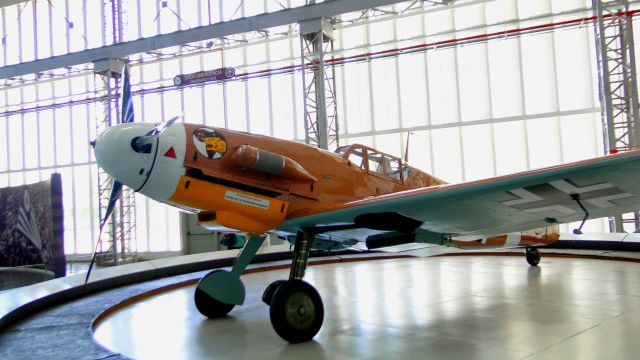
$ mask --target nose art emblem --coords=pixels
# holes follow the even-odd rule
[[[175,147],[171,147],[165,152],[164,156],[176,159],[177,158],[176,155],[174,148]]]

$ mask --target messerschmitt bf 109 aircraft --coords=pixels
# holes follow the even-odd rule
[[[274,232],[293,243],[293,258],[289,279],[274,282],[266,288],[262,299],[270,308],[270,318],[275,331],[284,339],[292,343],[308,341],[314,337],[322,325],[324,313],[322,300],[316,289],[303,280],[310,249],[336,249],[359,245],[376,248],[413,242],[467,248],[524,246],[527,261],[535,267],[541,258],[536,246],[548,244],[558,239],[558,224],[633,211],[640,208],[640,151],[632,151],[574,163],[471,182],[448,184],[405,163],[400,159],[363,145],[344,146],[332,153],[301,143],[202,125],[181,123],[174,118],[162,124],[126,123],[107,128],[93,143],[97,163],[115,179],[112,199],[117,198],[121,183],[156,200],[197,214],[200,224],[214,228],[222,227],[249,233],[250,237],[230,271],[216,269],[202,278],[195,291],[195,304],[201,313],[210,318],[222,317],[244,302],[245,292],[240,276],[263,242],[266,232]],[[123,107],[123,120],[134,119],[126,71]]]

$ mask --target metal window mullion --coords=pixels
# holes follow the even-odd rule
[[[91,245],[93,249],[93,240],[95,233],[95,218],[96,216],[94,206],[94,199],[92,195],[89,196],[90,222]],[[92,165],[88,165],[89,173],[88,181],[89,183],[89,189],[95,189],[94,184],[94,180],[92,168]],[[87,138],[90,139],[91,133],[90,128],[92,124],[91,123],[90,116],[86,116],[87,127],[86,130],[87,134]],[[87,147],[88,157],[89,163],[91,163],[91,151],[89,147]],[[87,115],[90,114],[90,104],[85,105]],[[85,84],[88,88],[88,80],[86,80]]]
[[[593,56],[588,56],[589,67],[592,78],[589,84],[591,90],[590,93],[590,101],[593,108],[600,106],[596,104],[596,100],[593,95],[595,91],[599,98],[599,92],[594,86],[594,75],[595,74],[591,73],[594,69],[594,57],[598,58],[597,57],[597,48],[589,46],[589,54]],[[592,43],[589,31],[584,31],[585,36],[587,41],[585,42],[588,44],[595,44],[595,38]],[[594,133],[594,140],[595,144],[599,143],[597,142],[605,140],[603,136],[599,136],[595,130]],[[595,75],[595,79],[599,79],[598,68],[599,65],[596,63],[595,69],[596,73]],[[598,146],[596,144],[596,153],[593,155],[597,155],[597,150]],[[606,143],[603,143],[603,148],[606,148]],[[593,49],[594,52],[590,51]]]
[[[18,58],[20,63],[23,62],[22,39],[22,35],[21,16],[18,16],[17,19],[18,40]]]
[[[138,33],[137,36],[138,38],[142,37],[142,27],[141,8],[141,0],[136,0],[137,8],[136,6],[137,25],[137,29]]]
[[[4,50],[2,55],[3,57],[3,65],[7,65],[7,52],[6,39],[7,35],[6,28],[6,15],[5,8],[1,8],[2,24],[2,40],[4,41],[3,48]],[[7,103],[5,99],[5,104]]]
[[[298,134],[298,121],[297,104],[296,89],[295,72],[290,74],[291,88],[291,99],[293,115],[292,117],[293,121],[293,127],[294,131],[293,135],[293,139],[296,139]],[[290,36],[289,41],[290,58],[292,63],[294,58],[294,38]],[[304,64],[301,69],[301,74],[303,80],[304,78]],[[293,25],[289,25],[289,32],[293,32]],[[303,94],[304,99],[304,85],[302,90]],[[301,54],[305,50],[301,49]],[[290,7],[290,0],[288,4]],[[300,41],[299,43],[301,46],[302,44]],[[303,113],[303,117],[305,116]]]
[[[76,186],[75,188],[76,181],[75,168],[77,168],[75,157],[74,141],[73,110],[72,112],[73,107],[69,107],[69,126],[70,136],[71,166],[71,174],[72,184],[71,189],[72,202],[74,205],[72,211],[72,217],[74,240],[75,252],[78,252],[78,233],[77,229],[78,225],[78,218],[77,209],[78,207],[76,193]],[[72,93],[71,79],[67,79],[69,88],[71,93]]]
[[[106,28],[107,24],[106,23],[106,18],[105,7],[106,5],[104,1],[102,1],[102,6],[100,6],[101,24],[101,34],[102,46],[106,46]]]
[[[200,88],[201,102],[201,113],[202,115],[201,122],[204,126],[207,122],[206,109],[205,103],[206,103],[205,89],[206,85],[203,84]],[[200,70],[204,69],[204,56],[202,54],[199,56]]]
[[[185,93],[186,89],[187,88],[183,87],[178,90],[180,97],[180,105],[182,114],[185,114]],[[184,73],[184,62],[183,58],[179,58],[178,61],[179,73],[182,74]],[[182,117],[181,122],[185,123],[185,117]],[[190,88],[194,91],[195,91],[195,88]],[[163,122],[165,118],[163,116]]]
[[[145,211],[144,215],[146,224],[145,230],[145,238],[147,251],[151,250],[150,249],[150,237],[151,239],[150,230],[150,205],[149,207],[150,202],[149,197],[145,196],[144,199],[145,205],[144,207]],[[140,118],[143,119],[145,118],[144,93],[140,97],[140,103],[144,106],[140,106]],[[143,75],[144,73],[144,67],[140,66],[140,73],[141,81],[144,77]],[[138,239],[136,235],[136,248]],[[131,195],[135,197],[135,194]],[[138,210],[136,208],[134,211]]]
[[[225,128],[229,128],[228,104],[227,87],[227,82],[223,80],[222,85],[223,109],[224,125]],[[225,59],[224,50],[222,49],[221,48],[220,53],[222,67],[225,67]]]
[[[20,114],[21,139],[21,143],[20,145],[22,149],[21,153],[22,161],[22,173],[23,185],[26,181],[26,158],[25,147],[24,134],[25,136],[24,129],[24,114]]]
[[[245,115],[246,121],[245,120],[246,127],[246,129],[249,133],[251,130],[251,123],[250,102],[250,95],[248,83],[250,81],[248,80],[244,82],[245,98]],[[243,49],[243,62],[244,66],[246,66],[247,60],[246,51],[247,50]]]
[[[146,236],[147,252],[151,252],[151,229],[150,218],[151,220],[150,211],[150,201],[149,197],[145,196],[144,198],[145,204],[145,210],[146,232]]]
[[[79,252],[78,251],[78,247],[77,224],[78,224],[77,217],[77,209],[78,207],[76,193],[76,189],[75,185],[76,183],[75,166],[71,164],[70,168],[71,176],[71,187],[67,188],[71,190],[72,204],[73,204],[71,220],[72,224],[74,241],[74,245],[75,253]]]
[[[11,169],[10,164],[10,160],[9,153],[10,149],[9,144],[9,117],[5,117],[5,132],[6,136],[5,147],[4,156],[6,160],[7,167],[7,171],[6,174],[9,174]],[[7,91],[3,91],[1,96],[4,96],[5,100],[5,104],[8,103],[8,96]],[[8,176],[7,180],[9,185],[10,183],[10,177]],[[2,9],[3,11],[3,16],[4,14],[4,9]]]
[[[272,77],[270,76],[267,77],[268,93],[268,97],[269,119],[269,133],[272,137],[274,134],[274,117],[273,110]],[[271,58],[270,45],[269,43],[265,44],[267,61],[271,63]],[[266,11],[268,8],[267,4],[267,0],[263,1],[264,10]]]
[[[41,137],[40,128],[40,111],[37,111],[35,116],[36,124],[36,140],[37,162],[37,166],[39,170],[42,167],[41,156],[40,135]],[[38,86],[36,86],[36,99],[40,98],[39,97],[39,93]]]
[[[165,119],[166,117],[164,93],[160,93],[160,99],[161,119]],[[168,237],[165,237],[165,245],[164,249],[167,250],[169,247],[169,241]],[[165,235],[167,231],[167,221],[163,222],[164,230]],[[165,210],[165,220],[166,218],[166,208]],[[161,75],[162,73],[162,66],[161,68]],[[159,146],[159,142],[158,145],[156,146]]]
[[[558,74],[557,57],[555,35],[555,30],[550,33],[551,37],[551,46],[553,50],[552,62],[553,66],[554,82],[556,94],[555,93],[556,105],[556,111],[560,111],[560,105],[559,94],[560,90],[558,82]],[[564,163],[564,158],[562,142],[562,131],[561,122],[560,118],[556,118],[556,122],[557,132],[559,136],[560,156],[560,163]]]
[[[56,112],[57,108],[53,108],[51,112],[53,120],[53,146],[53,151],[54,165],[59,165],[58,159],[57,148],[57,135]],[[56,98],[56,90],[55,86],[52,86],[52,98]]]
[[[173,236],[169,234],[170,226],[170,221],[165,221],[164,224],[164,233],[168,235],[167,237],[166,235],[166,243],[164,251],[169,251],[170,247],[170,242],[169,238]],[[167,206],[162,206],[162,208],[164,212],[164,217],[165,219],[169,219],[169,207]]]
[[[460,88],[459,64],[458,57],[458,47],[454,47],[453,50],[455,75],[456,79],[455,83],[456,87],[456,97],[457,105],[456,109],[458,118],[458,124],[462,123],[461,103]],[[457,127],[458,133],[458,137],[460,156],[460,163],[462,174],[462,180],[465,182],[466,178],[464,150],[464,143],[462,137],[462,127]],[[457,29],[456,25],[454,12],[453,9],[450,13],[452,23],[454,29]]]
[[[518,60],[519,70],[519,75],[521,95],[521,102],[523,116],[527,114],[525,98],[524,79],[523,59],[522,50],[521,37],[517,37]],[[525,119],[523,124],[524,142],[525,149],[526,169],[530,169],[529,147],[528,143],[528,139],[527,120]],[[520,19],[520,15],[517,1],[514,5],[518,19]]]
[[[222,82],[223,101],[223,105],[224,125],[225,128],[229,128],[228,107],[227,84],[226,80]],[[219,17],[220,21],[223,21],[224,15],[224,11],[223,0],[218,0],[219,12]],[[224,48],[225,47],[221,46],[220,53],[222,67],[225,67],[226,61],[225,62]]]
[[[244,81],[245,95],[245,107],[246,127],[247,131],[251,132],[251,124],[250,101],[250,95],[249,88],[248,84],[250,80]],[[246,47],[242,47],[243,61],[243,66],[248,67],[247,55],[247,51]],[[246,2],[242,1],[240,11],[241,18],[244,18],[246,13],[245,3]],[[242,39],[246,40],[246,35],[242,35]]]
[[[402,107],[402,95],[400,79],[400,70],[399,59],[396,55],[393,59],[395,65],[396,79],[396,91],[397,101],[399,120],[398,124],[400,128],[404,127],[404,123]],[[392,19],[393,25],[393,37],[396,42],[398,42],[397,19]],[[406,154],[406,148],[405,141],[402,141],[402,136],[400,136],[400,147],[401,151],[400,154]],[[396,8],[396,4],[393,7],[394,11]],[[409,136],[407,133],[407,137]]]
[[[343,133],[346,134],[348,133],[348,117],[347,115],[348,107],[346,87],[345,68],[343,65],[340,70],[340,75],[342,80],[341,82],[341,86],[343,97],[342,101],[343,111],[342,122],[343,120],[344,128]],[[342,48],[342,41],[341,36],[337,38]],[[337,147],[340,147],[340,144],[338,142]],[[337,96],[337,88],[336,90],[336,98]],[[336,109],[337,112],[337,106]]]
[[[423,52],[425,75],[425,82],[427,114],[427,126],[432,126],[432,110],[430,105],[431,103],[431,94],[429,86],[429,79],[428,52]],[[430,167],[430,173],[434,173],[435,166],[434,159],[435,161],[433,144],[432,131],[428,130],[429,147]],[[425,39],[427,38],[426,26],[426,22],[425,15],[422,15],[421,18],[422,34]]]
[[[22,165],[21,167],[22,171],[23,185],[26,181],[25,173],[26,169],[26,156],[24,124],[25,124],[24,117],[24,112],[20,116],[20,123],[21,141],[20,145],[21,149]],[[24,104],[24,91],[22,88],[19,90],[20,96],[20,102]]]
[[[201,15],[203,12],[203,7],[202,0],[197,0],[198,16],[198,25],[196,26],[202,26],[203,24]]]
[[[158,14],[156,18],[156,34],[158,34],[158,35],[162,33],[162,29],[161,24],[162,18],[160,15],[161,10],[162,12],[162,8],[160,8],[160,1],[156,1],[155,4],[156,12],[154,13]]]
[[[182,30],[182,23],[181,18],[182,20],[181,11],[181,5],[180,7],[181,1],[176,1],[176,15],[177,13],[176,19],[176,23],[178,31]],[[185,25],[189,25],[187,24],[185,23]]]
[[[83,17],[83,30],[84,48],[85,50],[89,48],[88,36],[87,21],[87,15],[86,0],[83,4],[82,19]]]
[[[488,103],[489,109],[489,117],[492,118],[494,117],[493,106],[493,98],[491,80],[491,70],[489,53],[490,49],[488,45],[489,44],[485,44],[485,59],[488,91],[489,99]],[[494,130],[494,124],[493,123],[489,124],[489,128],[490,126],[489,139],[491,144],[492,158],[492,167],[493,165],[492,175],[495,176],[497,175],[497,169],[496,148]],[[486,11],[486,7],[482,7],[483,16],[485,23],[487,22]],[[485,32],[486,35],[486,29]]]
[[[71,49],[70,43],[71,35],[69,25],[69,0],[65,0],[64,4],[65,10],[65,22],[66,42],[66,53],[70,53],[70,47]]]
[[[374,132],[376,130],[375,121],[374,98],[373,87],[372,70],[371,61],[367,61],[366,64],[368,72],[368,87],[369,94],[370,122],[371,128]],[[365,27],[365,41],[370,52],[371,41],[370,38],[370,26],[368,23]],[[372,147],[375,148],[377,147],[377,140],[376,136],[373,136],[372,143]]]
[[[34,59],[39,59],[38,52],[38,48],[37,43],[38,45],[37,18],[36,14],[37,12],[37,2],[33,0],[32,5],[32,11],[33,31],[33,35]]]

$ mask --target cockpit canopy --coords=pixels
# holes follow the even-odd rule
[[[353,145],[344,146],[337,148],[335,152],[341,155],[355,165],[366,171],[372,175],[394,180],[401,183],[405,182],[413,172],[413,168],[403,163],[400,158],[386,154],[372,148],[358,144],[351,144]]]

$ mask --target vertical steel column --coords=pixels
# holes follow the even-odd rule
[[[102,244],[98,250],[97,263],[101,265],[116,265],[133,261],[135,256],[131,246],[135,243],[136,232],[135,209],[135,194],[133,190],[123,185],[122,193],[116,205],[114,212],[106,225],[102,235]],[[119,90],[121,71],[124,61],[117,59],[109,59],[94,63],[95,76],[99,77],[105,93],[103,105],[104,112],[103,118],[96,121],[96,133],[98,134],[110,127],[121,122],[121,104]],[[99,220],[103,218],[107,208],[112,187],[112,178],[98,166],[98,190]]]
[[[640,123],[635,62],[633,30],[632,17],[628,15],[629,5],[627,0],[593,0],[592,5],[597,21],[594,28],[595,33],[599,79],[599,95],[601,106],[601,117],[605,134],[604,143],[606,153],[616,153],[620,151],[626,151],[636,147],[640,144],[638,127]],[[623,223],[635,223],[635,229],[639,229],[639,217],[637,212],[618,216],[610,220],[610,227],[613,232],[624,232]]]
[[[121,196],[111,217],[106,225],[107,229],[103,233],[103,245],[99,248],[100,255],[96,258],[99,265],[114,265],[133,261],[132,245],[135,244],[136,229],[135,214],[135,194],[130,188],[123,187]],[[111,126],[120,123],[122,118],[120,110],[121,106],[118,92],[122,68],[125,63],[122,59],[105,59],[94,63],[95,76],[99,76],[106,92],[104,107],[104,118],[96,122],[97,134]],[[110,39],[110,43],[115,44],[123,41],[123,33],[125,26],[125,0],[108,0],[103,2],[104,6],[103,12],[108,18],[103,23],[105,36]],[[103,218],[107,208],[113,180],[100,168],[98,168],[99,218]]]
[[[114,97],[112,81],[113,75],[112,71],[100,69],[93,74],[97,79],[95,86],[95,91],[106,92],[102,103],[104,116],[100,117],[100,112],[96,110],[96,134],[99,134],[113,124],[113,119],[111,105]],[[97,251],[98,255],[96,258],[99,266],[111,262],[115,263],[116,256],[117,252],[114,246],[116,237],[117,228],[113,221],[116,215],[119,211],[115,209],[114,214],[105,225],[101,237],[101,243]],[[98,218],[100,223],[104,217],[106,212],[112,187],[112,180],[106,172],[102,168],[98,167]],[[94,65],[95,69],[98,66]]]
[[[335,92],[335,71],[333,65],[326,65],[324,56],[327,51],[333,51],[333,27],[327,19],[317,18],[299,23],[300,31],[304,108],[305,142],[319,147],[326,150],[330,147],[334,148],[338,146],[338,134],[337,111]]]

